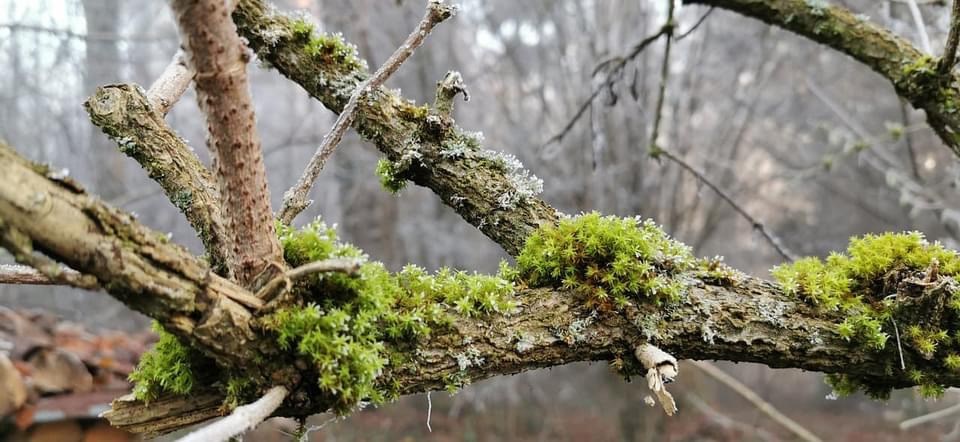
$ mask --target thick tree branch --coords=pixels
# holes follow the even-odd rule
[[[178,335],[223,363],[239,363],[255,355],[254,351],[241,342],[250,340],[253,332],[245,325],[251,315],[240,303],[258,308],[262,303],[250,293],[233,283],[212,273],[206,265],[183,249],[170,243],[166,235],[145,228],[128,215],[108,206],[74,186],[66,186],[47,177],[42,167],[31,164],[17,155],[7,146],[0,144],[0,222],[5,232],[15,232],[20,247],[29,247],[82,273],[96,278],[98,284],[127,306],[160,321],[166,329]]]
[[[278,217],[282,223],[289,225],[297,215],[303,211],[311,202],[308,198],[309,191],[322,169],[347,130],[354,122],[359,101],[367,96],[369,91],[381,87],[388,78],[419,48],[436,25],[453,16],[456,11],[456,7],[444,4],[442,0],[431,0],[428,4],[427,11],[416,28],[375,73],[356,88],[331,129],[324,137],[321,144],[307,166],[304,172],[295,185],[284,194],[282,207]]]
[[[72,269],[58,269],[61,273],[61,277],[67,277],[66,281],[61,278],[52,278],[32,267],[23,265],[16,265],[0,264],[0,284],[46,285],[61,285],[80,286],[88,289],[93,288],[87,284],[79,285],[74,282],[82,276]]]
[[[502,162],[490,161],[490,151],[464,149],[453,151],[450,146],[462,146],[467,133],[452,122],[407,101],[392,91],[377,87],[360,105],[354,126],[360,135],[374,143],[380,151],[392,161],[408,165],[399,176],[431,189],[464,218],[512,254],[519,251],[527,235],[542,224],[557,222],[556,211],[535,197],[526,198],[518,204],[501,204],[516,194],[516,187],[504,169]],[[334,57],[324,54],[312,54],[308,44],[311,36],[297,33],[298,24],[295,19],[275,12],[262,0],[240,0],[233,15],[239,30],[259,56],[284,75],[299,84],[331,110],[341,113],[354,92],[370,75],[362,64],[348,57]]]
[[[256,131],[254,109],[249,92],[246,75],[248,56],[244,45],[237,34],[226,5],[222,0],[174,0],[172,4],[188,57],[189,64],[196,73],[194,79],[199,105],[206,117],[208,130],[208,145],[214,157],[214,170],[228,230],[227,262],[237,280],[246,285],[254,285],[254,279],[272,265],[283,262],[275,232],[260,141]]]
[[[202,241],[213,269],[222,276],[229,276],[224,254],[228,240],[216,186],[209,172],[185,142],[165,122],[162,113],[152,106],[148,98],[139,86],[130,84],[118,84],[100,87],[92,97],[84,103],[92,122],[117,143],[120,150],[138,162],[153,180],[159,184],[168,198],[185,216]],[[159,101],[171,99],[169,95]]]
[[[913,46],[907,40],[892,33],[841,7],[829,5],[825,2],[813,2],[802,0],[683,0],[690,4],[701,4],[723,8],[796,33],[848,55],[880,74],[894,85],[897,94],[910,102],[914,107],[925,111],[929,124],[956,156],[960,155],[960,80],[952,70],[942,75],[938,74],[936,61]]]

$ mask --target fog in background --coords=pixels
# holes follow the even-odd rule
[[[718,9],[672,47],[669,81],[658,142],[696,167],[799,255],[821,255],[846,248],[848,237],[869,232],[917,230],[956,249],[960,225],[957,195],[958,162],[925,125],[923,115],[902,104],[887,81],[842,55],[804,39]],[[651,217],[700,255],[723,255],[730,265],[762,278],[783,259],[750,224],[700,180],[666,159],[654,160],[647,155],[661,76],[663,41],[650,45],[600,94],[560,141],[546,142],[565,128],[594,90],[607,82],[607,71],[593,72],[600,62],[629,52],[633,45],[659,29],[666,17],[663,1],[537,0],[460,0],[461,14],[439,28],[387,84],[417,102],[432,102],[436,84],[448,70],[461,71],[472,100],[456,103],[455,118],[462,128],[483,132],[487,148],[513,153],[545,182],[543,199],[566,213],[596,210],[609,214]],[[180,43],[166,2],[151,0],[0,0],[0,137],[29,158],[61,167],[103,200],[137,214],[140,220],[201,254],[200,241],[177,210],[134,161],[124,156],[87,118],[82,103],[100,84],[131,81],[147,87],[161,73]],[[432,434],[426,431],[426,396],[416,396],[330,424],[318,433],[328,440],[397,440],[404,436],[437,440],[648,440],[713,438],[734,430],[747,439],[786,434],[755,409],[690,365],[683,365],[676,388],[681,414],[672,419],[643,404],[643,383],[625,383],[603,364],[578,364],[483,382],[454,395],[433,393]],[[312,188],[313,205],[295,221],[299,225],[317,216],[339,225],[340,235],[395,270],[410,262],[432,269],[443,266],[490,272],[507,254],[425,189],[409,186],[396,197],[381,189],[374,172],[377,150],[350,133]],[[886,405],[858,397],[829,401],[821,375],[749,365],[719,364],[824,439],[907,437],[893,429],[899,420],[957,401],[952,391],[939,403],[919,401],[912,392],[897,392]],[[255,61],[249,71],[274,208],[278,208],[283,191],[293,184],[336,117],[296,85]],[[399,45],[421,17],[426,0],[301,0],[275,2],[282,10],[303,10],[323,31],[343,33],[374,69]],[[46,309],[96,328],[140,329],[148,322],[106,295],[63,288],[0,286],[0,306]],[[852,0],[836,1],[920,44],[917,30],[904,1]],[[206,162],[205,125],[191,90],[166,118]],[[925,30],[938,54],[947,31],[948,5],[923,4]],[[704,7],[679,7],[677,35],[691,29],[709,10]],[[952,431],[952,421],[922,428],[931,437]],[[723,428],[724,418],[743,425]]]

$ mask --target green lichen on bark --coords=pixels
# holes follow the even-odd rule
[[[938,369],[953,371],[960,361],[956,356],[960,341],[953,339],[960,328],[960,294],[955,279],[960,271],[960,256],[937,243],[929,243],[918,231],[863,236],[852,238],[846,254],[832,253],[826,260],[807,258],[773,268],[772,273],[787,294],[797,296],[826,312],[837,313],[836,333],[859,348],[870,351],[882,351],[890,348],[891,337],[897,334],[899,344],[895,350],[928,361],[937,361]],[[874,385],[868,380],[849,376],[834,376],[828,379],[840,394],[861,389],[873,396],[884,397],[889,391],[889,387]],[[914,370],[917,374],[908,377],[923,388],[921,393],[932,394],[939,390],[921,372]]]

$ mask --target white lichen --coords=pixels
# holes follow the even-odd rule
[[[515,347],[516,352],[521,354],[531,349],[535,346],[534,337],[527,334],[522,334],[517,337],[517,341]]]
[[[476,348],[471,346],[467,348],[465,352],[454,355],[459,369],[460,371],[464,371],[469,368],[475,366],[479,366],[483,364],[485,360]]]

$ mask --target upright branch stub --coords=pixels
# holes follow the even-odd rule
[[[327,161],[341,140],[346,131],[355,122],[359,101],[371,91],[380,87],[413,53],[423,42],[436,25],[453,16],[457,10],[456,6],[446,4],[441,0],[430,0],[425,14],[417,27],[404,42],[374,74],[374,75],[360,84],[352,93],[349,100],[333,126],[325,136],[320,145],[296,184],[284,193],[283,204],[278,216],[281,222],[287,225],[312,202],[307,197],[310,189]]]
[[[206,117],[208,129],[208,144],[213,157],[213,166],[228,231],[227,262],[237,280],[249,287],[257,275],[269,268],[274,268],[270,264],[283,262],[278,241],[275,232],[260,141],[256,131],[254,110],[248,88],[246,74],[248,55],[223,0],[173,0],[172,4],[189,64],[196,73],[194,78],[199,105]]]
[[[435,111],[443,117],[450,118],[452,117],[454,99],[458,94],[462,94],[465,102],[470,101],[470,96],[463,81],[462,75],[456,71],[448,71],[442,80],[438,82],[435,99],[434,106]]]

